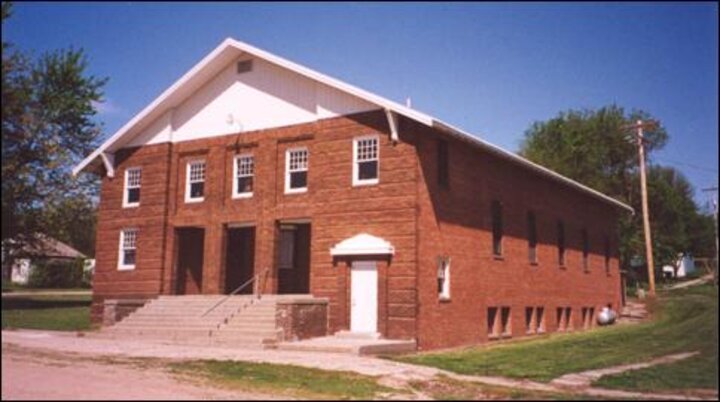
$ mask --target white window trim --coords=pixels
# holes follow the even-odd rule
[[[374,185],[379,183],[380,165],[379,167],[380,159],[380,140],[378,135],[368,135],[364,136],[356,137],[353,140],[353,155],[352,178],[352,186]],[[373,179],[359,179],[358,147],[358,142],[362,140],[366,140],[368,139],[375,139],[377,142],[377,177]]]
[[[207,179],[207,162],[203,159],[194,159],[196,160],[191,160],[186,163],[185,178],[186,176],[185,185],[185,203],[192,203],[203,202],[205,198],[205,194],[207,190],[207,186],[204,186],[203,195],[202,197],[193,198],[191,197],[190,174],[190,168],[192,164],[205,163],[205,177],[202,183],[206,183]]]
[[[140,205],[140,201],[132,203],[128,202],[128,195],[129,195],[128,191],[131,187],[128,186],[129,174],[132,171],[140,171],[142,181],[142,167],[132,167],[125,170],[124,180],[123,197],[123,208],[128,208],[137,207]],[[141,185],[137,186],[132,188],[141,188]]]
[[[253,159],[253,176],[242,176],[245,177],[253,177],[253,188],[254,186],[254,178],[255,174],[254,165],[254,155],[250,153],[236,155],[233,159],[233,171],[232,199],[249,198],[253,196],[253,191],[249,192],[239,193],[237,184],[238,174],[238,159],[245,158],[249,157]]]
[[[308,160],[307,166],[305,170],[308,174],[308,179],[309,179],[309,157],[310,159],[309,151],[307,147],[288,148],[285,153],[285,184],[284,186],[285,194],[290,194],[303,193],[308,192],[309,180],[306,181],[306,186],[302,188],[290,188],[290,152],[303,151],[307,152],[307,156]]]
[[[134,228],[128,228],[120,230],[119,243],[118,261],[118,265],[117,269],[120,271],[134,270],[136,266],[135,264],[124,264],[124,248],[123,246],[125,234],[126,231],[135,231],[136,235],[135,243],[136,242],[135,246],[136,260],[137,262],[137,240],[138,230]]]
[[[443,275],[444,279],[443,282],[442,290],[439,295],[439,300],[450,300],[451,296],[450,291],[450,279],[451,281],[450,273],[450,269],[451,261],[449,257],[446,257],[443,261]]]

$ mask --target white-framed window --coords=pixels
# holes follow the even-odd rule
[[[200,202],[204,200],[204,188],[206,172],[206,162],[203,160],[195,160],[187,163],[186,170],[186,181],[185,202]]]
[[[378,184],[379,180],[379,136],[367,136],[355,138],[353,141],[353,186]]]
[[[299,193],[307,191],[307,179],[309,154],[308,149],[303,147],[304,148],[298,148],[288,149],[286,152],[286,164],[285,187],[285,193]]]
[[[439,299],[444,300],[450,299],[450,257],[446,256],[439,256],[438,259],[438,269],[437,273],[438,279],[438,295]]]
[[[125,170],[125,182],[124,180],[125,187],[123,197],[123,208],[136,207],[140,205],[141,170],[138,166],[133,168],[129,168]]]
[[[137,252],[136,247],[136,243],[138,230],[133,228],[134,229],[124,229],[120,231],[119,251],[118,270],[131,270],[135,269]]]
[[[249,154],[244,155],[238,155],[234,157],[233,180],[233,198],[243,198],[252,197],[254,185],[254,156]]]

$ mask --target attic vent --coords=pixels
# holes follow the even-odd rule
[[[252,71],[252,60],[246,60],[244,61],[239,61],[237,64],[237,72],[238,74]]]

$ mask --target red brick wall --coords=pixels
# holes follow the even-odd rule
[[[376,111],[292,126],[178,143],[146,146],[139,149],[120,152],[116,179],[103,179],[98,238],[98,275],[95,287],[95,311],[99,311],[102,300],[110,295],[121,297],[120,288],[133,295],[172,294],[175,288],[174,256],[177,245],[175,227],[199,227],[205,229],[202,293],[218,293],[224,291],[224,225],[231,223],[250,223],[256,227],[255,256],[255,272],[275,266],[277,242],[277,222],[281,220],[307,220],[311,223],[310,290],[313,295],[329,298],[330,332],[347,328],[349,313],[345,305],[342,278],[347,277],[347,267],[335,265],[328,249],[346,238],[364,232],[383,237],[397,248],[389,269],[381,268],[380,281],[387,286],[387,296],[379,310],[379,321],[386,337],[415,337],[415,309],[416,214],[415,210],[417,162],[413,146],[405,142],[391,144],[388,125],[384,112]],[[352,141],[355,136],[378,134],[380,141],[380,185],[352,187]],[[284,195],[285,149],[298,146],[308,146],[309,152],[308,192],[301,194]],[[232,199],[232,162],[236,151],[253,153],[255,158],[255,184],[252,199]],[[133,271],[116,271],[119,229],[134,223],[139,228],[137,268]],[[184,203],[186,161],[203,157],[206,161],[205,201],[199,203]],[[123,169],[138,165],[143,166],[141,206],[132,210],[121,208]],[[277,272],[271,272],[268,291],[277,290]],[[167,223],[164,217],[165,195],[167,199]],[[159,197],[149,199],[151,189]]]
[[[580,307],[594,306],[597,312],[608,302],[617,308],[620,302],[618,263],[613,257],[610,275],[605,274],[603,235],[611,235],[613,250],[618,246],[614,234],[617,210],[567,186],[547,179],[457,140],[449,139],[449,189],[437,188],[436,131],[405,119],[400,120],[400,143],[391,143],[386,117],[381,110],[286,127],[177,143],[153,145],[117,152],[117,178],[103,180],[97,239],[98,246],[93,318],[99,320],[103,299],[148,297],[174,293],[174,262],[177,243],[175,228],[198,227],[205,230],[202,293],[224,292],[225,225],[237,222],[255,226],[255,273],[276,265],[278,221],[299,220],[311,223],[310,293],[329,299],[329,332],[349,328],[349,261],[331,258],[329,249],[340,241],[364,231],[392,242],[397,252],[389,259],[378,257],[378,331],[390,338],[418,338],[420,348],[425,349],[486,341],[486,307],[511,305],[513,336],[524,334],[525,306],[544,306],[546,331],[555,331],[555,306],[572,306],[576,329],[580,327]],[[377,133],[380,139],[380,185],[352,187],[352,138]],[[301,145],[309,148],[308,193],[284,195],[285,149]],[[231,199],[233,155],[237,152],[255,154],[254,196],[247,199]],[[207,161],[204,202],[185,204],[185,162],[200,157]],[[117,271],[119,230],[128,226],[139,228],[137,268],[133,271]],[[122,209],[123,169],[137,166],[143,167],[141,205],[131,209]],[[494,198],[503,202],[504,220],[503,260],[492,257],[490,205]],[[451,256],[451,300],[437,301],[436,256]],[[538,240],[538,265],[529,264],[526,235],[526,212],[531,207],[536,213]],[[566,268],[557,266],[556,220],[566,222]],[[587,227],[591,242],[590,271],[581,270],[580,228]],[[267,291],[277,291],[277,271],[272,269]]]
[[[418,344],[421,350],[487,341],[487,306],[510,306],[513,337],[525,335],[525,306],[545,307],[545,332],[555,331],[555,306],[572,306],[575,328],[580,328],[580,307],[595,306],[596,313],[609,302],[617,309],[620,301],[618,260],[613,257],[609,276],[604,269],[604,234],[610,236],[614,257],[617,246],[615,231],[616,214],[620,212],[608,205],[559,183],[552,181],[458,140],[446,138],[449,144],[449,189],[440,189],[437,184],[437,136],[430,130],[411,123],[412,129],[417,132],[419,163],[418,199],[419,207],[419,325]],[[449,301],[438,300],[436,275],[438,254],[451,256],[451,297]],[[491,207],[492,200],[499,200],[503,207],[503,257],[493,257]],[[538,264],[529,263],[527,236],[527,213],[531,208],[536,214]],[[558,264],[556,239],[558,219],[565,221],[566,265],[563,269]],[[590,269],[587,273],[582,270],[582,250],[580,230],[586,226],[590,239]]]

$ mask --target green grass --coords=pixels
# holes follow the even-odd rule
[[[328,371],[291,365],[285,365],[261,363],[214,361],[175,363],[170,366],[177,373],[199,374],[221,384],[240,389],[258,392],[269,392],[294,397],[324,399],[371,399],[381,392],[388,392],[394,390],[379,385],[376,378],[349,372]]]
[[[696,350],[717,360],[718,291],[713,285],[703,285],[660,293],[655,312],[655,319],[650,323],[635,325],[606,327],[583,333],[556,335],[544,338],[454,351],[394,357],[401,361],[441,368],[463,374],[496,375],[529,379],[546,382],[565,374],[629,363],[634,363],[669,354]],[[698,375],[717,378],[717,367],[708,367],[708,371]]]
[[[90,311],[91,295],[34,295],[32,296],[2,297],[2,329],[9,329],[20,328],[27,329],[36,329],[70,331],[90,330]]]
[[[715,355],[705,354],[670,364],[661,365],[600,378],[593,386],[607,388],[650,392],[651,391],[670,391],[700,389],[718,389],[718,357],[716,352]]]

